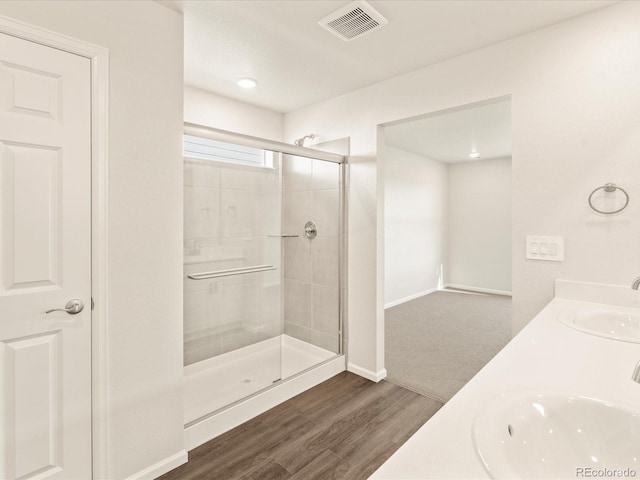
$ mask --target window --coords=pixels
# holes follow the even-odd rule
[[[273,158],[276,152],[229,143],[191,135],[183,135],[184,145],[183,149],[185,157],[211,160],[232,163],[262,167],[273,168]]]

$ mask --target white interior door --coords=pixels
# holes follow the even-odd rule
[[[91,479],[91,212],[90,61],[86,58],[0,33],[0,469],[0,479]],[[62,308],[73,298],[85,305],[77,314],[57,311],[46,314],[46,310]]]

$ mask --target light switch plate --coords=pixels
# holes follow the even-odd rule
[[[556,236],[544,236],[535,235],[526,237],[526,259],[553,261],[560,262],[564,260],[564,237]]]

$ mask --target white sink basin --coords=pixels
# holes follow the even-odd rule
[[[497,479],[563,479],[580,478],[580,468],[587,479],[586,469],[598,470],[602,469],[640,471],[640,410],[585,396],[558,394],[543,394],[521,391],[502,394],[475,418],[473,426],[474,447],[490,477]]]
[[[574,329],[595,335],[622,341],[640,343],[640,309],[636,309],[620,307],[603,307],[598,306],[592,308],[561,311],[558,315],[558,319],[563,323]]]

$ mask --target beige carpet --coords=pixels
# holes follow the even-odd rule
[[[388,376],[387,380],[445,403],[476,374],[511,338],[511,297],[496,295],[482,295],[444,291],[439,291],[385,310],[385,357]]]

